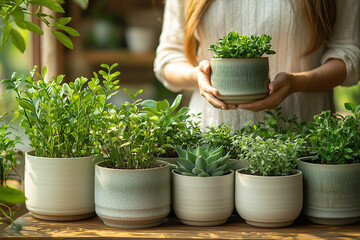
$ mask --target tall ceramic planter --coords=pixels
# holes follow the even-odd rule
[[[351,224],[360,221],[360,163],[339,165],[316,164],[300,160],[299,163],[299,169],[303,172],[304,178],[304,205],[303,214],[307,216],[311,222],[320,224],[333,225],[342,225]]]
[[[232,170],[231,173],[226,175],[213,177],[197,177],[181,175],[177,173],[173,172],[173,207],[176,215],[182,223],[195,226],[214,226],[224,224],[231,215],[234,208],[234,173]]]
[[[269,75],[269,64],[267,56],[262,58],[249,58],[227,59],[211,59],[211,67],[212,71],[211,78],[211,85],[219,91],[219,99],[229,104],[239,104],[252,102],[267,96],[269,91],[268,86],[270,82]]]
[[[63,221],[78,220],[87,218],[95,215],[94,208],[94,164],[95,166],[94,156],[89,157],[69,158],[47,158],[34,156],[32,152],[27,152],[25,156],[25,182],[24,180],[25,196],[27,197],[26,204],[27,209],[37,218],[45,220]]]
[[[301,212],[303,200],[302,187],[302,174],[300,171],[296,174],[287,176],[258,176],[241,173],[241,170],[237,170],[235,178],[235,202],[236,208],[240,216],[245,219],[248,224],[261,227],[282,227],[291,225]]]
[[[97,215],[101,218],[106,225],[115,227],[126,228],[139,228],[155,226],[161,224],[170,211],[170,171],[168,166],[164,166],[150,169],[114,169],[103,167],[102,163],[98,163],[95,168],[95,205]]]

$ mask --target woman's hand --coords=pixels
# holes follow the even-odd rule
[[[210,80],[211,76],[211,69],[209,61],[205,60],[202,60],[196,68],[198,83],[199,90],[201,95],[206,98],[208,102],[214,106],[215,108],[228,109],[234,109],[238,106],[230,104],[227,104],[220,100],[215,97],[219,95],[219,94],[218,90],[212,87],[211,84]]]
[[[294,92],[293,87],[293,81],[294,76],[289,73],[283,72],[279,72],[276,76],[273,82],[269,83],[269,95],[263,99],[250,103],[246,104],[242,104],[238,105],[238,108],[249,110],[256,112],[263,110],[267,110],[276,109],[281,102],[289,95]]]

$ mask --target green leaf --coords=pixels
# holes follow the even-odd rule
[[[204,169],[202,170],[206,169],[207,165],[207,163],[205,159],[201,156],[197,157],[197,158],[195,162],[195,166],[200,169]]]
[[[149,108],[156,109],[156,101],[154,100],[144,100],[141,104],[141,106],[147,107]]]
[[[24,194],[21,190],[8,186],[1,186],[0,189],[0,202],[5,202],[9,204],[23,203],[26,199]]]
[[[69,35],[74,36],[80,36],[79,32],[74,29],[70,27],[64,26],[57,26],[59,27],[55,27],[62,30],[68,33]]]
[[[73,44],[69,37],[68,37],[64,34],[60,32],[55,31],[53,30],[52,32],[57,39],[65,46],[70,49],[73,49]]]
[[[194,163],[193,164],[190,160],[182,158],[178,158],[177,162],[179,165],[180,166],[186,169],[191,171],[195,166]]]
[[[344,105],[345,109],[349,110],[350,111],[354,111],[355,109],[355,104],[351,103],[345,103]]]
[[[71,17],[64,17],[57,19],[54,24],[54,27],[59,28],[59,26],[63,26],[67,24],[71,21]]]
[[[21,99],[17,99],[18,102],[21,107],[26,110],[33,112],[35,112],[35,107],[28,101]]]
[[[4,29],[2,34],[2,38],[1,49],[2,50],[4,49],[5,45],[7,42],[10,35],[12,29],[11,25],[9,21],[4,21],[5,24]]]
[[[169,112],[171,112],[175,111],[177,107],[178,107],[181,102],[182,96],[182,94],[178,94],[174,101],[173,102],[169,110]]]
[[[35,33],[42,34],[43,34],[43,32],[39,26],[31,22],[27,21],[25,21],[26,28],[31,31]]]
[[[59,3],[55,0],[33,0],[29,1],[31,4],[37,6],[37,5],[46,7],[47,8],[54,11],[55,12],[63,13],[65,12],[64,10]]]
[[[186,158],[186,151],[180,148],[181,147],[176,147],[176,151],[179,157],[184,158]]]
[[[10,32],[11,39],[13,43],[19,51],[23,53],[24,52],[26,47],[24,38],[22,36],[17,30],[13,29],[11,29],[11,34]]]

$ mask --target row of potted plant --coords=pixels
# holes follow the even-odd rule
[[[263,122],[247,126],[239,131],[234,131],[228,126],[209,127],[206,132],[200,129],[198,116],[189,115],[189,108],[180,108],[181,94],[171,104],[166,100],[159,101],[138,99],[141,92],[132,93],[127,90],[132,101],[117,106],[107,101],[117,92],[119,71],[114,71],[116,64],[110,66],[103,64],[103,69],[90,80],[80,77],[73,82],[62,84],[64,75],[45,83],[46,67],[39,73],[35,68],[28,77],[18,77],[15,73],[10,80],[3,80],[8,89],[15,91],[23,119],[21,123],[30,139],[34,151],[26,153],[25,174],[25,185],[26,205],[35,217],[47,220],[74,220],[86,218],[96,213],[107,225],[119,227],[148,227],[160,224],[170,211],[171,189],[175,214],[186,224],[202,226],[223,224],[231,214],[235,205],[238,212],[248,223],[258,226],[285,226],[291,224],[300,213],[304,199],[303,213],[313,221],[321,223],[344,224],[359,221],[359,180],[360,106],[345,104],[353,114],[345,117],[325,112],[314,117],[314,123],[297,123],[296,118],[288,119],[282,118],[280,110],[269,112]],[[305,166],[312,165],[319,167],[322,162],[325,167],[344,166],[353,172],[341,173],[334,179],[335,173],[327,174],[325,180],[319,180],[320,173],[312,174]],[[342,183],[335,192],[342,196],[331,196],[328,190],[336,187],[323,187],[328,183]],[[311,156],[301,161],[297,170],[298,159],[302,156]],[[343,217],[338,213],[344,209],[349,209]],[[304,198],[302,196],[302,181],[304,181]],[[344,183],[344,178],[350,178],[349,183]],[[347,189],[351,197],[344,195]],[[326,197],[313,195],[323,193]],[[256,181],[255,185],[250,185],[250,181]],[[285,181],[284,187],[278,181]],[[258,213],[266,213],[261,218]],[[311,174],[317,178],[312,181]],[[315,193],[310,191],[316,187]]]

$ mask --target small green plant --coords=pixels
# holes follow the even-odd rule
[[[277,53],[269,48],[271,48],[270,41],[273,38],[270,36],[265,34],[261,34],[261,36],[251,35],[251,37],[247,37],[247,35],[241,35],[237,32],[231,32],[226,36],[220,38],[216,45],[211,44],[208,50],[215,52],[213,58],[260,58],[264,54],[273,54]]]
[[[216,176],[221,176],[230,173],[231,167],[236,163],[232,162],[229,162],[230,157],[229,153],[225,154],[223,147],[214,148],[210,147],[203,146],[198,147],[195,149],[188,148],[186,151],[178,147],[177,146],[176,150],[179,156],[178,164],[175,168],[177,173],[182,175],[203,177]]]
[[[208,130],[203,133],[202,144],[207,145],[214,147],[218,147],[223,146],[225,152],[229,152],[229,154],[232,158],[236,158],[238,154],[236,151],[237,150],[234,146],[233,143],[236,139],[238,135],[232,128],[232,126],[229,126],[224,124],[220,124],[218,127],[211,126],[206,129]]]
[[[143,169],[155,167],[157,158],[160,154],[165,152],[164,148],[170,147],[169,144],[160,145],[159,137],[156,132],[161,128],[158,125],[159,117],[152,114],[141,113],[140,110],[141,99],[136,99],[138,95],[143,91],[141,90],[134,94],[125,89],[128,93],[133,102],[125,102],[119,107],[114,106],[107,111],[103,112],[103,116],[104,116],[96,134],[97,138],[97,143],[100,147],[105,157],[104,167],[120,169]]]
[[[155,131],[158,141],[158,145],[165,145],[172,146],[165,149],[164,157],[176,157],[176,153],[173,146],[178,146],[182,144],[181,136],[182,136],[187,127],[186,121],[189,117],[188,113],[190,109],[186,107],[183,107],[177,111],[176,110],[181,102],[182,96],[183,95],[179,94],[171,105],[171,107],[167,99],[160,101],[150,100],[146,100],[141,103],[142,108],[142,112],[150,116],[154,116],[153,121],[157,127]]]
[[[255,175],[266,176],[281,176],[294,174],[296,172],[297,164],[297,159],[299,158],[303,148],[303,139],[301,138],[284,140],[282,137],[278,136],[269,139],[265,139],[259,136],[251,135],[242,135],[235,143],[239,148],[239,159],[242,159],[248,162],[249,164],[245,169],[247,173]]]
[[[9,38],[19,51],[24,52],[26,47],[24,39],[15,26],[16,26],[22,29],[30,31],[34,33],[43,34],[43,32],[39,25],[35,24],[28,18],[32,16],[38,19],[51,29],[54,36],[64,45],[68,48],[73,49],[73,44],[70,38],[64,34],[64,32],[72,36],[79,36],[79,33],[74,29],[66,25],[71,21],[71,17],[65,17],[57,18],[54,15],[41,12],[41,8],[46,8],[55,12],[56,13],[64,13],[64,9],[60,5],[61,1],[55,0],[19,0],[15,1],[11,0],[2,0],[0,3],[0,26],[0,42],[1,50],[3,50]],[[81,7],[86,8],[87,6],[87,1],[83,0],[75,0]]]
[[[65,75],[61,75],[47,82],[45,80],[46,69],[45,66],[39,74],[36,67],[32,70],[30,76],[24,77],[19,77],[14,73],[10,80],[1,81],[8,84],[7,89],[14,90],[16,94],[16,99],[20,107],[20,115],[24,117],[20,124],[24,129],[30,140],[30,144],[35,150],[35,155],[45,157],[77,157],[88,156],[94,154],[95,150],[94,146],[96,129],[102,120],[102,113],[112,104],[107,102],[110,97],[115,93],[119,80],[116,79],[120,72],[110,72],[118,65],[115,64],[110,67],[105,64],[100,65],[108,71],[106,72],[102,70],[98,72],[103,79],[101,86],[98,74],[94,73],[94,77],[89,82],[87,78],[82,77],[78,78],[73,82],[61,84]],[[19,87],[23,83],[26,85],[24,91]],[[41,79],[36,80],[36,76]],[[84,85],[88,82],[88,86]]]
[[[24,202],[25,198],[24,193],[20,190],[14,188],[7,185],[7,180],[14,175],[15,168],[17,164],[15,145],[20,143],[20,137],[11,135],[13,134],[9,130],[10,128],[7,124],[0,124],[0,211],[2,214],[0,217],[0,224],[8,223],[17,230],[21,229],[20,225],[14,223],[14,218],[16,211],[12,210],[7,204],[12,204]],[[0,116],[0,123],[1,123],[2,119],[6,113]]]
[[[314,116],[314,122],[311,123],[310,133],[306,136],[308,153],[307,154],[312,156],[310,161],[323,164],[339,164],[360,163],[360,105],[356,106],[350,103],[346,103],[345,108],[351,111],[352,115],[343,116],[338,114],[333,114],[329,111],[324,111],[320,114]]]

